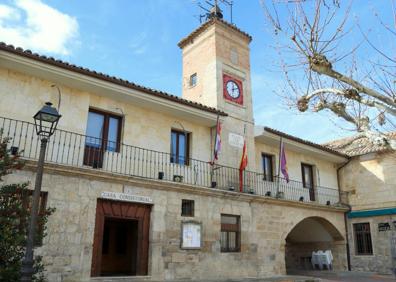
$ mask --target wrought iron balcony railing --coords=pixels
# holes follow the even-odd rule
[[[115,174],[168,181],[180,182],[192,185],[217,189],[239,191],[239,169],[220,165],[212,165],[208,162],[192,159],[186,160],[187,165],[175,163],[175,157],[168,153],[127,145],[122,143],[116,144],[109,141],[58,129],[48,142],[45,161],[51,163],[97,170],[101,170]],[[310,189],[303,186],[302,182],[294,181],[288,182],[284,179],[276,177],[271,181],[263,181],[263,174],[250,171],[243,171],[243,193],[248,193],[275,198],[306,202],[313,202],[330,205],[340,203],[340,195],[338,189],[316,186]],[[37,137],[33,123],[0,117],[0,128],[3,132],[3,136],[10,138],[9,147],[12,153],[20,152],[21,157],[28,160],[38,160],[40,141]]]

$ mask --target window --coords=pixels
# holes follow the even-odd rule
[[[175,130],[171,130],[171,163],[175,163],[179,164],[188,165],[189,157],[189,133],[184,132]]]
[[[312,188],[314,187],[313,176],[313,166],[311,165],[305,164],[301,164],[302,169],[302,173],[303,187],[308,188]]]
[[[190,87],[192,87],[196,86],[197,82],[197,73],[195,73],[190,76],[190,80],[189,83]]]
[[[182,199],[182,208],[181,215],[184,216],[193,217],[194,215],[194,200],[190,200]]]
[[[371,255],[373,254],[371,237],[370,228],[370,224],[368,223],[359,223],[352,225],[354,226],[355,244],[356,255]]]
[[[114,115],[90,109],[88,116],[87,127],[86,136],[87,134],[86,143],[86,147],[101,149],[109,151],[118,152],[120,147],[121,121],[121,117]]]
[[[239,252],[240,250],[240,216],[230,215],[226,215],[222,214],[221,217],[221,236],[220,240],[221,246],[221,251],[224,252]]]
[[[268,181],[273,181],[273,156],[271,155],[266,154],[262,154],[263,168],[263,180]]]

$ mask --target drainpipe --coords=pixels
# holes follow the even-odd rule
[[[348,211],[344,213],[344,220],[346,235],[346,239],[347,257],[347,263],[348,271],[351,271],[350,249],[349,246],[349,236],[347,220],[347,213],[351,211],[351,206],[348,204],[344,204],[348,206]],[[338,186],[340,201],[341,199],[341,189],[339,173],[341,169],[348,165],[351,160],[350,158],[338,168],[337,169],[337,186]]]

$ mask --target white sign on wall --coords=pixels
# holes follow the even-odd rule
[[[184,249],[200,249],[201,247],[201,223],[197,222],[189,221],[191,222],[183,222],[182,225],[181,248]]]
[[[127,194],[123,193],[111,192],[106,192],[106,191],[101,193],[101,198],[108,199],[123,201],[131,202],[146,203],[152,204],[153,202],[151,198],[146,196],[136,195]]]
[[[233,133],[229,133],[229,136],[228,141],[231,146],[239,148],[243,148],[244,142],[244,137],[241,135],[240,135]]]

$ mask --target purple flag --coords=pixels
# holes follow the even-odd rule
[[[281,142],[281,152],[280,163],[281,171],[283,175],[287,182],[287,183],[289,182],[289,178],[287,164],[286,156],[284,148],[284,144],[285,143]]]

